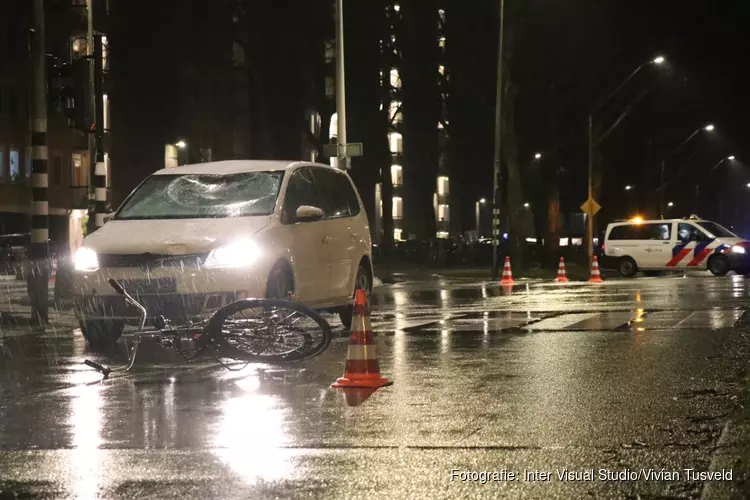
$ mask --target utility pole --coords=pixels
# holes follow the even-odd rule
[[[662,160],[660,168],[660,185],[659,208],[660,218],[664,220],[664,200],[665,178],[665,160]]]
[[[588,200],[593,200],[593,175],[594,151],[593,114],[590,113],[588,123],[588,143],[589,147],[588,156]],[[590,270],[593,263],[593,247],[594,227],[593,220],[594,214],[591,212],[587,214],[587,244],[588,266]]]
[[[350,170],[349,159],[347,154],[346,117],[345,76],[344,37],[343,0],[336,0],[336,89],[337,111],[337,146],[338,167],[344,170]]]
[[[34,12],[33,28],[30,33],[30,53],[32,73],[31,134],[31,154],[32,160],[31,183],[32,199],[31,216],[31,236],[26,265],[27,290],[31,303],[32,324],[45,326],[49,321],[48,310],[49,276],[50,272],[49,253],[48,178],[47,123],[47,90],[44,11],[44,0],[34,0]]]
[[[500,220],[502,193],[504,186],[504,180],[502,176],[502,112],[503,88],[503,66],[504,44],[504,20],[505,0],[500,0],[499,38],[498,51],[495,126],[493,189],[492,222],[492,239],[493,253],[492,278],[497,279],[499,275],[499,258],[498,253],[501,235]]]
[[[103,81],[102,34],[95,34],[94,39],[94,74],[95,76],[93,89],[95,98],[95,138],[96,160],[94,171],[93,183],[95,191],[95,204],[94,208],[95,216],[95,228],[98,229],[104,225],[104,217],[107,210],[106,203],[107,199],[106,180],[106,167],[104,157],[103,135],[104,133],[104,112]]]

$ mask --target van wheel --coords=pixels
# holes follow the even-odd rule
[[[124,321],[105,320],[82,320],[79,322],[83,335],[87,342],[90,349],[99,352],[108,352],[114,350],[115,347],[124,330]]]
[[[293,286],[293,281],[291,271],[286,264],[280,263],[273,268],[269,274],[267,285],[266,298],[273,299],[287,300],[289,298],[289,294],[294,291]]]
[[[624,257],[620,260],[619,267],[619,273],[624,277],[629,278],[633,277],[637,274],[638,270],[637,266],[635,262],[632,258],[628,257]]]
[[[708,262],[708,268],[711,273],[715,276],[725,276],[729,271],[729,261],[727,257],[723,255],[715,255],[710,258]]]
[[[371,279],[368,271],[365,266],[360,265],[355,279],[355,290],[365,290],[369,298],[372,290],[372,279]],[[348,329],[351,327],[353,312],[353,305],[347,305],[338,310],[339,317],[343,326]]]

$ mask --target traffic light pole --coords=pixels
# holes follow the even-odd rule
[[[47,116],[47,92],[44,5],[44,0],[34,0],[34,23],[30,35],[31,63],[33,72],[31,118],[31,188],[32,193],[31,220],[31,237],[25,267],[28,295],[30,300],[32,324],[45,325],[49,322],[48,309],[49,277],[50,272],[49,253],[48,181]]]
[[[590,114],[588,122],[588,191],[588,200],[593,200],[593,173],[594,151],[593,120],[593,114]],[[590,270],[593,263],[593,243],[594,231],[593,216],[594,218],[593,210],[591,210],[587,215],[587,244],[588,266]]]
[[[104,225],[104,217],[107,211],[106,168],[103,143],[104,125],[103,67],[102,48],[102,34],[96,34],[94,38],[94,77],[95,115],[95,138],[96,160],[95,164],[93,182],[95,194],[95,204],[94,208],[95,230]]]

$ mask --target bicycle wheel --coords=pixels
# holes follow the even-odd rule
[[[290,301],[277,299],[246,299],[233,302],[218,310],[210,319],[205,329],[206,333],[224,356],[245,361],[276,362],[294,362],[317,356],[327,349],[332,339],[331,329],[325,319],[308,307]]]

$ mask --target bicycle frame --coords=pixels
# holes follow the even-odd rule
[[[174,342],[178,340],[182,346],[183,341],[194,342],[194,336],[202,334],[204,323],[171,329],[167,328],[166,322],[153,332],[144,332],[148,313],[145,307],[137,301],[114,279],[108,279],[109,283],[119,295],[123,296],[127,303],[139,310],[141,314],[141,320],[138,329],[135,333],[135,338],[132,352],[128,352],[128,363],[125,368],[113,369],[87,359],[83,363],[97,370],[106,378],[114,371],[121,371],[126,372],[133,368],[141,341],[145,338],[158,339],[166,347],[172,347],[188,361],[195,359],[202,350],[206,349],[207,345],[200,345],[196,348],[194,356],[187,357],[181,347],[175,347]]]

